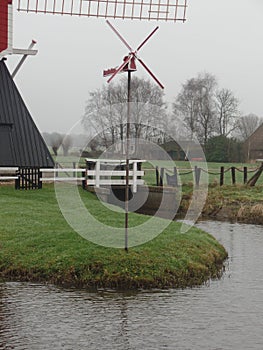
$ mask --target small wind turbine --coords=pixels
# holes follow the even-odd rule
[[[123,43],[127,47],[129,51],[128,55],[124,57],[123,62],[119,67],[115,69],[104,70],[103,75],[106,76],[110,75],[110,77],[107,81],[109,84],[117,74],[121,72],[128,72],[128,82],[127,87],[128,91],[127,100],[127,117],[126,140],[126,171],[125,194],[125,251],[129,252],[128,251],[128,222],[129,200],[129,150],[130,144],[129,140],[130,134],[130,113],[131,91],[131,73],[137,70],[136,67],[136,59],[150,75],[155,81],[161,89],[165,88],[143,61],[142,59],[137,56],[138,52],[146,43],[158,29],[160,27],[156,27],[134,51],[132,48],[118,31],[114,27],[108,20],[106,22]]]

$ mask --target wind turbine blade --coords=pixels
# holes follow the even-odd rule
[[[119,72],[121,72],[124,67],[129,63],[133,56],[131,55],[129,55],[124,61],[121,66],[120,65],[108,80],[107,81],[108,84]]]
[[[121,35],[107,19],[106,22],[114,32],[124,44],[129,50],[131,53],[133,50],[129,44],[127,42]]]
[[[137,51],[139,51],[141,48],[150,38],[158,29],[159,27],[157,26],[147,37],[138,47],[136,50]]]
[[[164,87],[161,83],[151,71],[140,58],[137,57],[138,60],[141,64],[151,76],[156,82],[160,87],[160,88],[164,89]]]

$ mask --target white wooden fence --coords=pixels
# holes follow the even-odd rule
[[[125,167],[126,163],[126,160],[97,159],[90,159],[86,159],[87,164],[93,164],[94,169],[86,169],[86,178],[87,176],[86,184],[98,187],[105,185],[126,185],[126,171]],[[146,162],[143,160],[130,160],[129,162],[132,166],[132,170],[129,170],[129,185],[131,185],[133,192],[137,192],[137,185],[144,185],[144,180],[140,178],[144,175],[144,171],[138,170],[138,163]],[[107,170],[107,167],[112,168]],[[123,168],[123,170],[119,169]]]
[[[86,169],[80,168],[39,168],[40,175],[39,180],[42,184],[42,182],[47,182],[62,181],[66,182],[71,181],[82,181],[83,185],[86,179]],[[14,168],[15,167],[0,167],[0,182],[11,181],[19,180],[22,175],[18,173],[19,169],[18,167]],[[81,172],[81,176],[77,175]],[[24,180],[25,183],[28,180]]]
[[[102,187],[100,186],[122,185],[126,185],[126,160],[96,159],[85,159],[87,164],[92,165],[92,169],[87,168],[43,168],[39,169],[40,173],[39,182],[52,182],[56,181],[67,182],[72,182],[81,181],[83,187],[90,186]],[[129,184],[131,187],[133,192],[137,192],[137,185],[144,185],[144,180],[140,178],[144,176],[144,171],[140,170],[138,163],[146,162],[143,160],[130,160],[129,162],[132,168],[129,171]],[[16,173],[20,168],[8,168],[0,167],[0,181],[11,180],[18,180],[20,175]]]
[[[86,180],[86,176],[81,176],[80,178],[77,174],[80,172],[85,174],[86,170],[83,168],[44,168],[39,170],[42,171],[40,172],[49,174],[49,175],[53,173],[53,176],[43,176],[39,179],[43,182],[56,181],[74,181],[79,180],[83,181]],[[63,175],[62,177],[58,175],[59,173]]]
[[[16,171],[18,171],[18,167],[1,167],[0,170],[0,181],[5,181],[16,180],[18,179],[18,175],[16,175]]]

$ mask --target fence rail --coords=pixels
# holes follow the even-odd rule
[[[17,180],[18,178],[18,176],[0,176],[0,181],[11,180]]]
[[[18,167],[1,167],[0,170],[0,181],[6,181],[15,180],[19,177],[16,174]]]
[[[86,187],[86,180],[87,178],[86,173],[86,169],[84,168],[65,168],[61,167],[59,168],[48,168],[50,169],[44,168],[40,169],[40,173],[41,175],[40,179],[41,183],[46,182],[76,182],[81,181],[83,189],[84,188]],[[43,176],[46,172],[49,176]],[[81,176],[79,176],[79,173],[81,173]],[[54,176],[50,176],[52,174]]]

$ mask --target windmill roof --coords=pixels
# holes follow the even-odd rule
[[[23,100],[9,72],[3,58],[0,62],[0,166],[19,167],[41,167],[45,168],[54,167],[54,162],[50,153]]]

